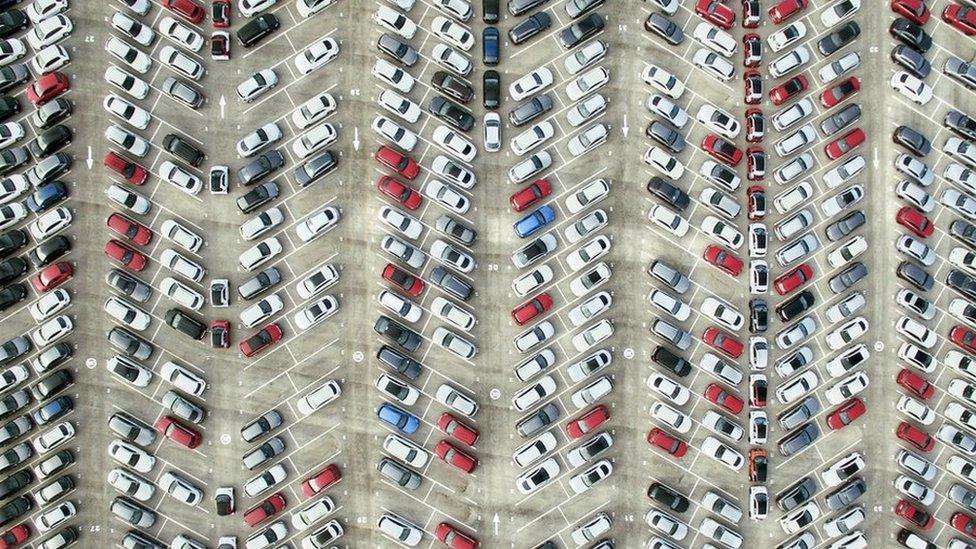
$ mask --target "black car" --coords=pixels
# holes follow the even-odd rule
[[[827,36],[818,41],[818,49],[822,55],[827,56],[832,54],[850,43],[860,35],[861,30],[859,25],[854,21],[849,21],[841,27]]]
[[[659,503],[668,510],[679,513],[687,511],[690,503],[687,497],[679,493],[670,487],[659,482],[654,482],[648,487],[647,496],[651,499]]]
[[[28,253],[28,258],[35,269],[39,269],[62,257],[73,248],[69,239],[62,235],[57,235],[42,242]]]
[[[483,0],[482,4],[483,14],[483,21],[488,24],[496,24],[499,20],[500,0]]]
[[[25,299],[28,294],[27,289],[24,284],[13,284],[0,289],[0,311],[4,311],[15,305]]]
[[[956,110],[951,110],[944,116],[944,125],[951,130],[963,137],[970,140],[976,140],[976,120]]]
[[[428,111],[433,115],[445,122],[450,126],[461,131],[466,132],[470,130],[474,125],[475,121],[473,113],[467,109],[439,95],[435,95],[430,101],[428,105]]]
[[[17,471],[0,482],[0,499],[5,499],[11,495],[29,486],[36,479],[29,469],[25,468]]]
[[[165,315],[165,322],[171,327],[195,340],[201,340],[206,332],[206,324],[190,316],[186,313],[178,309],[174,308],[167,311]]]
[[[67,188],[63,182],[59,181],[52,181],[38,186],[34,193],[30,194],[25,202],[27,206],[33,213],[38,214],[42,213],[61,201],[67,198],[68,194]]]
[[[436,71],[432,77],[431,84],[443,93],[465,104],[471,101],[474,96],[474,90],[464,81],[445,71]]]
[[[921,291],[929,291],[934,285],[934,280],[924,269],[908,261],[902,261],[896,269],[896,275]]]
[[[264,153],[248,164],[237,171],[237,178],[240,185],[247,186],[253,184],[269,175],[280,168],[286,163],[283,155],[279,149],[275,149]]]
[[[22,229],[13,229],[0,234],[0,258],[5,258],[25,246],[28,239],[26,231]]]
[[[435,267],[430,274],[430,281],[443,289],[447,292],[464,301],[468,300],[475,291],[472,286],[443,267]]]
[[[972,247],[976,247],[976,226],[962,220],[955,220],[950,226],[950,232],[965,243]]]
[[[33,500],[29,495],[25,494],[12,500],[0,507],[0,526],[6,525],[22,517],[34,507]]]
[[[946,284],[970,299],[976,299],[976,278],[973,277],[959,270],[953,269],[947,275],[945,279]]]
[[[192,166],[197,167],[205,160],[205,153],[187,140],[175,134],[167,134],[163,140],[164,149],[170,153],[186,162]]]
[[[605,0],[569,0],[565,6],[565,11],[571,18],[575,19],[604,4]]]
[[[821,128],[825,135],[829,136],[834,134],[853,123],[861,117],[861,109],[858,103],[851,103],[836,113],[821,122]]]
[[[230,493],[227,493],[222,490],[214,497],[216,512],[218,516],[229,516],[235,512],[235,505],[233,491],[232,487]]]
[[[509,38],[513,44],[518,45],[527,41],[533,37],[549,28],[552,22],[551,16],[545,12],[539,12],[528,17],[511,28],[508,33]]]
[[[29,145],[30,152],[37,160],[56,151],[71,142],[72,138],[72,132],[69,127],[59,124],[46,130],[37,136]]]
[[[659,35],[672,45],[680,45],[684,40],[684,34],[680,26],[673,21],[658,13],[653,13],[647,17],[644,23],[644,29],[652,33]]]
[[[603,30],[605,24],[604,19],[599,13],[591,13],[591,14],[567,27],[560,34],[559,39],[562,46],[568,50],[578,45]]]
[[[17,257],[12,257],[0,262],[0,286],[5,285],[20,277],[22,275],[27,272],[29,266],[26,260],[19,256]]]
[[[419,347],[422,341],[421,337],[415,332],[382,314],[375,322],[373,328],[376,333],[393,341],[406,351],[411,352],[416,351]]]
[[[377,41],[377,48],[392,59],[409,68],[414,66],[420,59],[419,53],[411,46],[407,43],[387,33],[382,33]]]
[[[903,43],[915,49],[924,54],[930,49],[933,43],[931,36],[920,26],[916,25],[904,18],[899,17],[892,22],[889,28],[890,34]]]
[[[929,62],[920,52],[909,46],[902,44],[892,49],[890,56],[893,61],[910,73],[921,79],[927,78],[931,71],[931,66]]]
[[[686,141],[680,132],[669,124],[658,120],[655,120],[649,124],[645,131],[645,134],[656,141],[675,154],[681,153],[687,145]]]
[[[554,105],[553,101],[550,95],[546,94],[541,94],[530,98],[522,102],[509,112],[509,119],[511,124],[517,127],[525,124],[538,117],[543,115],[552,109]]]
[[[21,111],[21,106],[18,100],[15,97],[4,95],[0,97],[0,122],[4,121],[17,114]]]
[[[672,372],[680,377],[685,377],[691,372],[692,366],[690,362],[683,358],[673,353],[665,347],[658,345],[652,355],[652,359],[655,363]]]
[[[798,507],[813,497],[817,492],[817,486],[815,481],[810,477],[805,477],[775,497],[776,505],[784,512],[788,512]]]
[[[322,177],[323,177],[338,167],[338,155],[329,149],[318,154],[294,170],[294,175],[297,183],[302,187],[306,187]]]
[[[548,2],[548,0],[509,0],[507,4],[507,9],[514,18]]]
[[[486,66],[494,66],[498,64],[500,55],[500,34],[497,28],[489,26],[482,30],[483,39],[482,43],[483,55],[483,61]]]
[[[673,184],[658,176],[654,176],[647,182],[647,190],[652,194],[656,196],[681,212],[690,205],[690,198],[688,194]]]
[[[765,333],[768,329],[768,306],[764,299],[758,298],[750,300],[749,304],[750,312],[750,333]]]
[[[28,26],[29,21],[27,16],[22,10],[16,9],[10,9],[0,13],[0,38],[7,38]]]
[[[825,230],[825,234],[830,241],[835,242],[846,236],[866,223],[866,218],[864,214],[861,210],[857,210],[848,214],[844,217],[828,226]]]
[[[376,352],[376,357],[379,361],[387,366],[394,371],[415,381],[423,371],[423,367],[420,363],[389,346],[384,345]]]
[[[280,24],[276,16],[269,13],[265,13],[258,16],[246,24],[237,31],[237,37],[242,46],[248,48],[253,46],[258,43],[279,28]]]
[[[892,139],[894,143],[901,145],[917,156],[924,157],[931,151],[931,143],[925,136],[915,129],[905,125],[901,125],[893,132]]]
[[[801,293],[782,303],[775,308],[776,314],[783,322],[787,322],[801,315],[812,307],[815,302],[815,296],[808,290],[803,290]]]
[[[501,94],[501,89],[500,74],[494,70],[486,70],[483,75],[483,106],[487,109],[493,110],[498,108],[500,104]]]
[[[34,384],[31,388],[32,393],[37,401],[40,402],[61,391],[66,388],[74,382],[73,376],[69,370],[65,368],[56,371],[44,377]]]

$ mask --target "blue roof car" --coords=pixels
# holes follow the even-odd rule
[[[552,207],[548,205],[544,205],[526,215],[517,221],[514,225],[515,232],[521,238],[525,238],[529,236],[550,223],[555,219],[555,212]]]
[[[411,434],[417,431],[420,425],[419,419],[415,416],[389,403],[384,403],[377,411],[378,417],[383,421],[389,424],[404,433]]]
[[[48,403],[33,413],[35,423],[39,426],[45,425],[57,419],[71,411],[73,408],[73,400],[68,396],[61,396]]]

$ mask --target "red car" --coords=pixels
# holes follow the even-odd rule
[[[5,533],[0,538],[0,549],[11,549],[15,546],[29,539],[30,535],[30,531],[25,522],[14,527]]]
[[[246,511],[243,516],[244,523],[248,526],[254,527],[274,515],[286,509],[287,503],[284,497],[281,493],[275,493]]]
[[[728,141],[712,134],[708,134],[701,142],[701,148],[707,152],[716,159],[732,167],[737,166],[741,161],[743,157],[743,152]]]
[[[761,147],[749,147],[746,152],[747,166],[747,179],[750,181],[760,181],[764,180],[766,171],[767,159],[765,152]]]
[[[726,30],[731,29],[735,21],[735,15],[734,11],[719,0],[697,0],[695,8],[695,13],[710,22]]]
[[[435,452],[440,459],[453,466],[467,473],[472,473],[478,464],[478,460],[459,449],[446,440],[441,440],[435,447]]]
[[[48,266],[31,279],[31,284],[37,292],[42,293],[52,290],[59,286],[68,280],[73,276],[73,269],[71,265],[63,260]]]
[[[479,545],[478,541],[462,532],[455,527],[445,522],[441,522],[437,527],[435,531],[435,537],[447,546],[453,549],[478,549]]]
[[[747,70],[744,74],[744,100],[746,104],[753,105],[759,104],[762,100],[763,96],[763,82],[761,74],[756,70]]]
[[[218,28],[227,28],[230,26],[231,6],[230,0],[212,0],[211,5],[211,16],[213,27]]]
[[[154,426],[159,433],[173,441],[189,449],[193,449],[199,446],[202,441],[202,437],[200,433],[195,430],[185,426],[175,419],[169,416],[163,416],[157,420]]]
[[[203,19],[205,15],[205,11],[203,7],[197,4],[192,0],[163,0],[163,6],[167,8],[188,21],[195,24],[199,24]]]
[[[715,327],[708,327],[703,334],[703,340],[709,345],[715,349],[735,359],[740,357],[744,349],[744,345],[730,335]]]
[[[119,213],[113,213],[107,219],[107,225],[109,229],[121,236],[126,238],[138,245],[143,246],[147,245],[151,242],[153,235],[152,231],[143,225],[138,223]]]
[[[383,175],[377,181],[376,186],[379,191],[396,201],[408,209],[413,210],[417,209],[422,203],[423,199],[421,195],[415,190],[392,177]]]
[[[970,353],[976,353],[976,331],[957,325],[950,330],[950,340],[965,350]]]
[[[766,205],[766,192],[764,187],[760,185],[754,185],[747,188],[747,216],[749,220],[760,220],[765,218],[767,212]]]
[[[967,36],[971,36],[976,35],[976,11],[971,8],[955,4],[950,4],[942,11],[942,18],[948,23]]]
[[[915,427],[904,421],[901,421],[896,430],[896,436],[900,439],[910,444],[922,452],[929,452],[935,447],[935,442],[933,438],[925,432]]]
[[[137,272],[144,270],[148,263],[148,258],[143,254],[127,246],[115,239],[110,239],[104,247],[104,253],[111,258],[122,264],[129,270]]]
[[[546,179],[539,179],[527,187],[511,195],[510,202],[512,209],[517,212],[521,212],[539,200],[551,194],[551,185]]]
[[[934,388],[926,379],[903,367],[899,372],[896,378],[897,383],[914,395],[924,400],[931,398],[934,393]]]
[[[969,537],[976,538],[976,519],[962,512],[957,511],[951,515],[950,522],[956,530],[969,536]]]
[[[301,488],[302,493],[306,498],[310,498],[328,488],[338,482],[341,478],[341,474],[337,465],[333,464],[328,464],[324,469],[310,477],[302,483]]]
[[[30,102],[36,106],[41,106],[53,99],[70,88],[70,82],[67,76],[60,72],[53,72],[42,76],[33,82],[26,90],[26,95]]]
[[[826,422],[829,427],[834,430],[842,429],[852,423],[866,412],[866,408],[863,402],[856,397],[845,402],[827,416]]]
[[[830,108],[840,103],[854,95],[860,90],[861,86],[859,79],[855,76],[851,76],[840,83],[823,91],[820,96],[820,102],[825,108]]]
[[[744,265],[741,259],[740,259],[731,252],[717,245],[712,244],[707,246],[703,254],[703,258],[718,269],[733,277],[737,277],[741,272]]]
[[[715,383],[710,383],[707,387],[705,393],[705,397],[711,402],[735,415],[740,413],[744,405],[744,401],[737,397],[725,391],[722,387]]]
[[[103,165],[123,177],[129,183],[136,185],[143,185],[148,177],[148,171],[141,166],[125,158],[110,150],[103,158]]]
[[[758,33],[748,33],[743,36],[743,62],[745,67],[759,67],[762,61],[762,41]]]
[[[762,142],[765,131],[765,118],[761,109],[755,108],[746,109],[746,138],[747,142],[754,143]]]
[[[813,270],[808,264],[804,263],[782,275],[774,280],[774,288],[779,295],[784,296],[803,285],[812,280],[813,276]]]
[[[780,105],[803,92],[809,88],[809,82],[805,75],[801,74],[793,77],[776,87],[770,90],[769,97],[774,105]]]
[[[425,290],[425,285],[423,281],[390,263],[388,263],[384,269],[382,274],[382,278],[392,283],[413,297],[417,297]]]
[[[896,221],[919,237],[926,238],[932,235],[934,231],[934,225],[921,211],[909,206],[904,206],[898,210],[896,217]]]
[[[903,518],[924,531],[931,529],[934,524],[934,517],[924,510],[916,506],[911,502],[902,498],[895,507],[894,511],[896,515]]]
[[[445,412],[440,417],[438,423],[438,428],[445,433],[459,441],[469,446],[473,447],[479,438],[479,432],[474,428],[467,425],[449,413]]]
[[[517,324],[521,326],[537,316],[542,314],[551,309],[553,305],[553,300],[549,293],[541,293],[531,300],[515,308],[511,313],[512,317]]]
[[[925,0],[891,0],[890,7],[892,11],[906,18],[917,25],[924,25],[929,19],[931,15],[924,1]]]
[[[386,146],[381,146],[374,155],[374,159],[393,170],[399,175],[409,180],[415,179],[419,173],[420,167],[418,163],[412,159]]]
[[[775,24],[780,24],[800,13],[808,4],[808,0],[783,0],[768,10],[768,14]]]
[[[687,452],[687,444],[679,439],[670,435],[666,431],[654,426],[648,434],[647,439],[648,443],[663,450],[669,454],[677,458],[683,457]]]
[[[569,422],[566,426],[566,431],[571,439],[577,439],[594,430],[608,420],[610,416],[607,408],[603,405],[598,405]]]
[[[271,323],[260,331],[239,344],[239,347],[244,356],[251,357],[265,350],[275,343],[281,340],[283,336],[283,332],[280,326],[276,323]]]
[[[856,128],[825,146],[825,153],[831,160],[839,158],[864,143],[866,136],[862,129]]]

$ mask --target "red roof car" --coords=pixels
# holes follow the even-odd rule
[[[129,183],[136,185],[143,185],[148,177],[148,171],[141,166],[121,156],[113,151],[109,151],[103,158],[103,165],[123,177]]]
[[[774,105],[780,105],[803,92],[809,88],[809,82],[804,74],[799,74],[786,81],[770,90],[769,97]]]
[[[425,288],[424,282],[420,279],[392,264],[388,263],[384,269],[381,277],[400,288],[405,292],[414,297],[418,297],[422,293]]]
[[[728,334],[713,326],[706,329],[703,334],[702,339],[709,345],[715,349],[733,358],[738,358],[742,353],[744,348],[743,344]]]
[[[0,549],[10,549],[19,544],[27,540],[30,536],[30,531],[25,522],[14,527],[5,533],[0,538]]]
[[[395,200],[408,209],[413,210],[417,209],[421,204],[423,200],[422,196],[415,190],[392,177],[383,175],[377,181],[376,186],[379,191]]]
[[[919,237],[926,238],[932,235],[934,231],[934,224],[920,211],[910,206],[904,206],[898,210],[896,217],[896,221],[903,226],[911,231]]]
[[[195,430],[183,425],[177,420],[169,416],[163,416],[157,420],[154,426],[157,431],[174,442],[190,449],[198,447],[202,441],[202,437],[200,433]]]
[[[951,515],[950,522],[956,530],[967,535],[972,538],[976,538],[976,519],[962,512],[957,511]]]
[[[530,185],[511,195],[509,200],[513,210],[517,212],[521,212],[539,200],[551,194],[551,185],[546,179],[538,179]]]
[[[948,23],[967,36],[971,36],[976,35],[976,10],[954,3],[946,6],[942,13],[942,18]]]
[[[110,239],[104,247],[104,253],[111,258],[117,261],[123,265],[129,270],[138,272],[144,270],[148,263],[148,258],[143,254],[135,250],[115,239]]]
[[[779,295],[784,296],[813,279],[813,269],[805,263],[782,275],[774,280],[774,288]]]
[[[152,239],[153,235],[152,231],[143,225],[132,220],[124,215],[117,213],[113,213],[107,219],[107,226],[114,232],[130,240],[136,244],[142,246],[149,244]]]
[[[906,18],[917,25],[924,25],[929,19],[931,15],[926,5],[924,0],[891,0],[890,7],[892,11]]]
[[[514,309],[511,313],[513,320],[520,326],[551,309],[553,305],[553,300],[549,293],[541,293],[531,300],[524,303]]]
[[[712,244],[706,247],[702,257],[711,264],[720,270],[731,276],[736,277],[740,274],[743,268],[743,262],[731,252],[717,245]]]
[[[737,166],[741,161],[743,157],[743,152],[727,140],[709,133],[702,141],[701,144],[702,149],[709,153],[714,158],[732,167]]]
[[[63,260],[46,267],[38,273],[35,277],[31,279],[31,284],[36,291],[41,293],[49,291],[57,287],[69,279],[73,276],[73,269],[71,265]]]
[[[409,180],[413,180],[419,174],[420,168],[416,161],[386,146],[381,146],[373,156],[377,161],[393,170],[399,175]]]
[[[478,463],[477,459],[462,451],[446,440],[441,440],[435,447],[435,452],[440,459],[453,466],[467,473],[472,473],[476,468]]]
[[[211,0],[211,16],[213,27],[218,28],[227,28],[230,26],[231,6],[230,0]]]
[[[695,13],[710,22],[726,30],[731,29],[735,21],[735,15],[734,11],[719,0],[697,0],[695,8]]]
[[[914,395],[926,400],[932,397],[934,393],[934,387],[924,378],[903,367],[899,372],[896,378],[897,383]]]
[[[469,446],[474,446],[479,437],[479,432],[474,428],[462,422],[450,413],[444,412],[440,417],[438,421],[438,428],[445,433],[459,441]]]
[[[186,20],[195,24],[199,24],[203,19],[205,15],[205,9],[191,0],[163,0],[163,6],[169,9]]]
[[[934,524],[934,517],[924,510],[918,507],[908,500],[901,499],[895,507],[895,514],[905,519],[924,531],[931,529]]]
[[[60,72],[53,72],[42,76],[34,81],[26,90],[26,95],[30,102],[36,106],[40,106],[46,103],[70,88],[70,82],[67,76]]]
[[[780,24],[798,14],[807,7],[808,0],[783,0],[768,10],[768,14],[775,24]]]
[[[864,403],[859,398],[854,398],[845,402],[827,416],[826,420],[828,427],[834,430],[838,430],[843,428],[852,423],[864,414],[866,410]]]
[[[279,492],[274,494],[247,510],[243,516],[244,523],[249,526],[254,527],[268,518],[280,512],[286,508],[287,503],[283,495]]]
[[[866,140],[866,136],[862,129],[856,128],[825,146],[825,153],[831,159],[837,159],[858,147]]]
[[[569,422],[566,426],[566,431],[570,438],[577,439],[594,430],[610,418],[608,409],[603,405],[598,405]]]
[[[239,344],[240,351],[247,357],[251,357],[265,350],[272,345],[282,339],[283,335],[283,331],[277,323],[272,323]]]
[[[445,522],[441,522],[436,528],[435,535],[437,539],[452,549],[478,549],[479,545],[478,541],[462,532],[455,527]]]
[[[310,477],[302,483],[301,488],[302,493],[306,498],[310,498],[333,485],[341,479],[341,474],[337,465],[333,464],[329,464],[324,469]]]
[[[722,387],[715,383],[710,383],[706,388],[704,395],[711,402],[736,415],[740,413],[744,405],[743,400],[725,391]]]
[[[900,439],[910,444],[922,452],[929,452],[934,448],[935,442],[933,438],[925,432],[915,427],[904,421],[901,421],[896,430],[896,436]]]
[[[961,347],[968,352],[972,353],[976,353],[976,332],[968,328],[956,324],[950,331],[949,337],[951,341]]]
[[[663,450],[673,456],[679,458],[683,457],[687,451],[687,444],[679,439],[670,435],[658,427],[654,427],[649,432],[647,438],[648,443]]]
[[[860,80],[856,76],[852,76],[832,87],[825,89],[820,96],[820,102],[825,108],[830,108],[840,103],[854,95],[860,90],[861,86]]]

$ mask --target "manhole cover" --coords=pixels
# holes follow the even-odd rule
[[[357,351],[353,353],[353,360],[358,363],[363,361],[364,359],[364,355],[361,351]]]
[[[225,433],[220,436],[220,442],[225,445],[226,445],[230,444],[231,440],[231,436],[230,435]]]
[[[96,368],[97,364],[97,360],[92,357],[90,357],[86,359],[85,364],[88,369],[92,369]]]
[[[635,352],[633,348],[628,348],[624,349],[623,354],[624,358],[629,359],[630,359],[634,358],[635,354]]]
[[[875,342],[873,346],[875,350],[875,351],[880,352],[884,350],[885,346],[883,342],[879,340]]]
[[[498,388],[493,388],[492,390],[491,388],[489,395],[492,400],[498,400],[501,396],[501,392]]]

